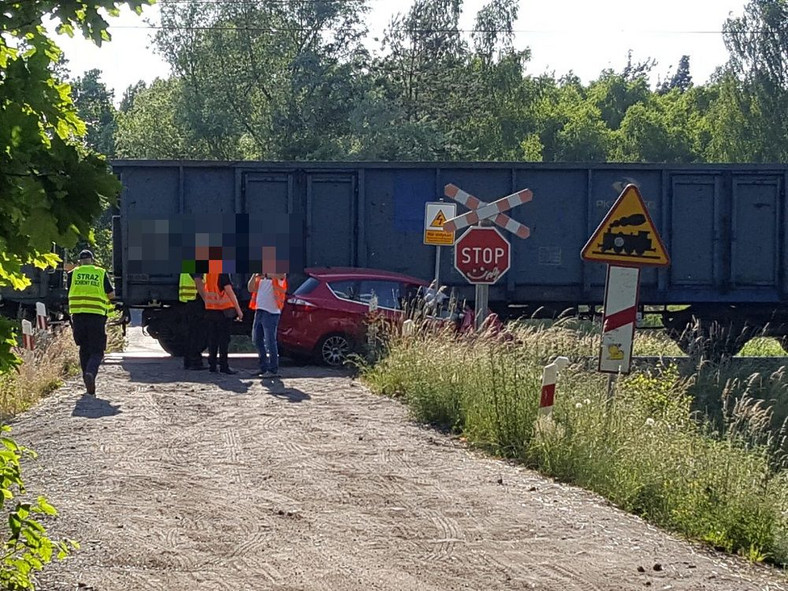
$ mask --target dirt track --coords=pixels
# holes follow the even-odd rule
[[[472,453],[454,440],[408,422],[406,410],[397,402],[374,396],[343,373],[313,368],[285,367],[282,381],[184,372],[175,360],[157,357],[153,346],[146,357],[110,357],[99,374],[97,399],[85,397],[75,381],[14,422],[14,436],[41,454],[26,469],[30,493],[45,492],[62,516],[49,525],[51,535],[80,539],[83,549],[67,561],[49,568],[41,579],[41,590],[121,590],[270,589],[317,590],[528,589],[574,591],[634,589],[711,590],[788,589],[786,578],[777,572],[693,547],[614,509],[594,495],[544,479],[532,472]],[[252,370],[254,359],[234,359],[236,368]]]

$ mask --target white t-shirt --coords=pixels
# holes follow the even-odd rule
[[[258,284],[256,303],[257,309],[264,310],[273,314],[279,314],[282,312],[277,305],[274,293],[273,283],[271,279],[261,278]]]

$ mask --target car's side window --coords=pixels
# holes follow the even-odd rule
[[[372,280],[362,280],[359,284],[360,298],[362,302],[367,303],[371,300],[373,295],[377,296],[378,306],[382,308],[386,308],[396,310],[400,309],[401,286],[399,282],[392,281]]]
[[[353,280],[344,280],[342,281],[332,281],[328,283],[328,285],[332,292],[340,299],[359,302],[360,300],[359,295],[358,282]]]

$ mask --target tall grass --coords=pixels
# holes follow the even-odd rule
[[[409,406],[414,418],[466,437],[469,442],[501,457],[514,458],[553,477],[596,491],[617,505],[662,526],[754,560],[788,561],[788,482],[780,461],[781,440],[769,429],[770,411],[744,389],[738,398],[734,389],[728,388],[720,421],[715,424],[693,411],[691,389],[698,384],[697,376],[682,377],[674,364],[639,370],[617,380],[612,401],[608,400],[607,377],[588,370],[585,356],[595,353],[599,338],[564,323],[553,326],[519,326],[510,341],[491,336],[457,338],[454,334],[426,331],[411,337],[390,337],[387,354],[376,364],[362,368],[366,380],[378,392],[402,398]],[[575,363],[560,375],[555,407],[551,419],[537,418],[543,366],[557,355],[568,355]],[[659,343],[642,342],[650,337],[643,335],[640,348],[658,347]]]
[[[14,370],[5,374],[0,374],[0,423],[5,421],[30,407],[43,397],[51,393],[61,386],[64,378],[79,372],[78,350],[73,341],[70,329],[66,328],[53,335],[41,334],[37,340],[35,350],[31,351],[17,348],[16,353],[22,359],[22,363]]]

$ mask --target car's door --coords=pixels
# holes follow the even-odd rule
[[[333,303],[325,308],[326,319],[323,324],[325,325],[324,334],[339,332],[349,335],[356,340],[363,336],[364,319],[368,309],[368,305],[360,300],[359,281],[354,279],[328,280],[327,285],[334,298]]]

